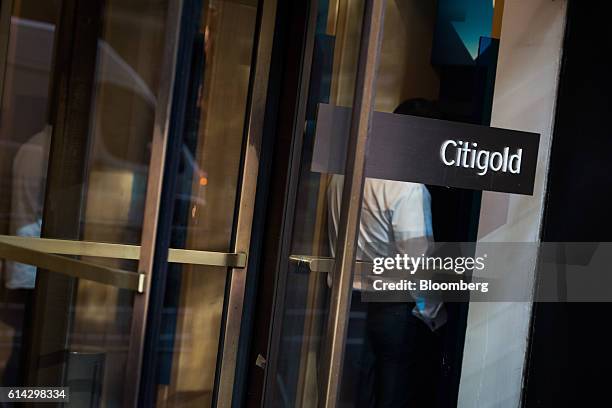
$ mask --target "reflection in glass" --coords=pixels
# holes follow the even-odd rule
[[[77,226],[74,238],[83,240],[139,244],[149,155],[157,98],[168,2],[148,1],[136,2],[106,1],[101,12],[99,30],[91,43],[93,59],[85,61],[81,55],[71,55],[68,51],[79,42],[74,40],[54,46],[61,7],[60,1],[42,2],[25,0],[3,1],[0,19],[0,53],[2,65],[2,106],[0,128],[0,234],[39,236],[44,229],[47,207],[57,203],[44,203],[48,168],[55,152],[48,145],[58,138],[65,141],[71,137],[87,146],[86,154],[71,159],[66,168],[84,168],[84,182],[53,194],[79,197],[75,212],[54,208],[64,222]],[[67,384],[88,382],[90,388],[82,393],[74,392],[74,402],[87,397],[101,406],[120,406],[126,381],[124,374],[129,338],[133,293],[106,285],[67,278],[61,274],[46,273],[47,278],[42,281],[33,267],[8,262],[4,267],[1,319],[10,323],[14,339],[10,358],[3,348],[1,358],[4,362],[3,384]],[[84,73],[91,66],[93,87],[83,93],[71,92],[66,100],[49,91],[60,86],[60,81],[52,82],[53,61],[67,56],[74,62],[79,58]],[[88,122],[88,131],[65,135],[68,126],[53,126],[58,109],[82,104],[66,118],[67,123]],[[136,261],[91,258],[87,261],[136,272]],[[5,316],[5,310],[18,309],[21,319],[30,308],[30,320],[26,321]],[[68,82],[86,79],[71,72],[62,72]],[[24,353],[30,353],[28,367],[22,364]],[[83,25],[74,30],[73,36],[82,36]],[[35,309],[31,300],[35,292],[38,301]],[[23,322],[30,326],[24,334]]]
[[[51,129],[49,125],[49,91],[51,79],[55,29],[58,19],[61,4],[59,0],[42,2],[31,0],[14,0],[0,2],[0,234],[33,237],[40,236],[44,194]],[[0,290],[0,382],[2,386],[21,385],[24,377],[23,357],[26,310],[29,304],[36,277],[36,269],[29,265],[0,260],[0,273],[2,282]]]
[[[105,2],[97,48],[97,56],[91,110],[89,114],[88,154],[86,160],[86,180],[82,188],[84,192],[81,215],[81,239],[88,241],[140,244],[149,159],[155,113],[158,104],[157,93],[159,88],[168,1],[128,2],[113,0]],[[88,281],[81,280],[76,283],[68,342],[68,350],[75,352],[98,354],[103,361],[100,383],[100,402],[102,406],[120,405],[126,384],[125,371],[132,315],[133,293]],[[91,258],[90,261],[125,270],[136,271],[136,261]]]

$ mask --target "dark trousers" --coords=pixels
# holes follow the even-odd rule
[[[372,303],[364,305],[367,313],[362,354],[359,359],[358,380],[353,383],[356,387],[354,406],[372,408],[423,408],[434,407],[436,403],[442,355],[440,334],[432,332],[422,321],[412,315],[413,303]]]

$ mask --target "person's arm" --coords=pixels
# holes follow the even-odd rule
[[[392,216],[392,226],[396,249],[397,253],[413,256],[427,255],[433,240],[431,213],[431,200],[428,192],[425,186],[421,185],[407,185],[407,187],[401,195],[393,209]]]
[[[433,239],[431,205],[431,199],[429,193],[424,185],[412,185],[400,198],[393,211],[392,222],[394,236],[397,254],[406,254],[413,257],[427,257],[433,248]],[[416,303],[413,314],[424,322],[432,330],[436,330],[446,322],[446,314],[442,300],[438,296],[416,290],[410,292]]]

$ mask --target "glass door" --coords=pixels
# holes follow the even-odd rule
[[[144,0],[135,2],[67,0],[45,3],[15,0],[2,3],[0,50],[2,69],[2,125],[0,129],[1,215],[0,256],[4,261],[0,317],[8,340],[2,350],[3,386],[69,386],[71,406],[211,406],[229,406],[231,402],[245,284],[269,59],[275,2],[215,0],[203,1]]]
[[[368,294],[367,277],[372,276],[374,259],[400,255],[423,256],[434,252],[434,237],[437,246],[447,242],[475,242],[479,224],[480,192],[440,186],[426,185],[379,172],[376,179],[365,176],[366,155],[378,157],[378,170],[385,169],[385,159],[400,146],[411,145],[409,136],[393,147],[367,143],[375,110],[397,119],[405,115],[472,124],[489,125],[503,2],[470,3],[366,0],[314,0],[307,3],[309,11],[305,44],[299,62],[303,79],[292,115],[295,163],[288,164],[289,182],[280,250],[273,249],[279,263],[270,341],[266,353],[264,406],[287,407],[456,406],[466,328],[468,303],[444,302],[411,292],[409,298],[390,300]],[[469,28],[459,34],[451,27],[461,17]],[[376,128],[379,135],[390,130],[384,123]]]
[[[138,316],[147,293],[150,270],[145,262],[155,224],[156,182],[167,136],[172,79],[180,8],[171,1],[60,1],[44,3],[17,0],[3,3],[3,23],[8,39],[2,96],[3,198],[7,196],[1,249],[4,260],[3,294],[22,314],[14,322],[12,347],[4,371],[5,384],[28,386],[69,386],[72,406],[118,406],[134,392],[136,371],[130,369],[130,356],[139,354],[131,333],[139,323]]]
[[[232,406],[239,345],[248,269],[247,256],[251,242],[251,229],[260,161],[261,144],[276,1],[203,0],[185,3],[181,43],[179,50],[174,98],[184,101],[182,106],[176,105],[173,115],[183,122],[176,125],[175,138],[168,146],[158,237],[157,255],[168,254],[170,264],[159,258],[153,269],[152,292],[147,331],[145,336],[141,402],[143,406],[177,407]]]
[[[345,334],[351,283],[334,272],[335,265],[348,244],[348,240],[330,240],[327,189],[332,180],[331,175],[313,171],[316,160],[314,153],[319,104],[331,104],[348,108],[350,121],[362,120],[364,105],[363,85],[367,58],[369,70],[375,66],[375,46],[369,45],[374,10],[381,7],[379,1],[315,1],[301,2],[308,11],[305,45],[301,57],[301,77],[299,101],[295,107],[294,150],[294,161],[289,164],[290,195],[282,241],[272,328],[267,354],[264,406],[289,407],[334,406],[333,399],[339,388],[338,346]],[[353,163],[355,159],[354,152],[335,156],[330,150],[331,161]],[[352,265],[354,255],[344,254],[345,261]],[[337,205],[348,201],[348,197],[337,197]],[[355,140],[346,139],[347,146],[357,147]],[[341,225],[348,226],[345,217]],[[347,213],[343,206],[344,217]]]

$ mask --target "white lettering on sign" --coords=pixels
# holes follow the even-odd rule
[[[440,152],[440,157],[443,163],[447,166],[452,166],[476,169],[478,170],[477,174],[481,176],[485,175],[488,171],[518,174],[520,174],[523,149],[517,149],[515,154],[510,155],[510,147],[505,147],[502,152],[494,152],[478,149],[478,144],[461,141],[447,140],[441,145]]]

